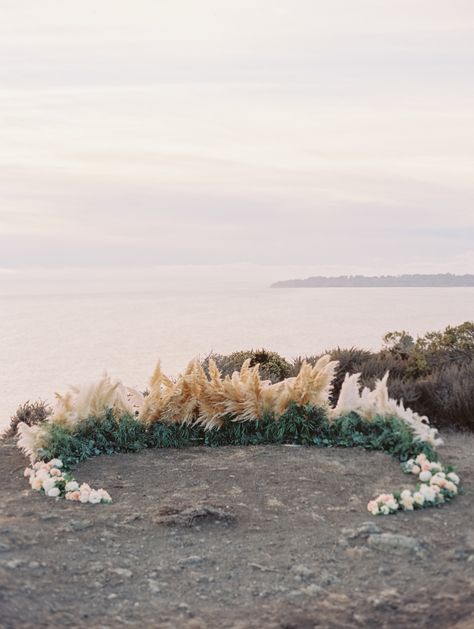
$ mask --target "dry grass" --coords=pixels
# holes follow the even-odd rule
[[[274,384],[270,381],[261,379],[259,372],[259,365],[250,366],[250,359],[245,360],[240,370],[223,378],[212,357],[208,363],[209,378],[198,360],[191,361],[185,371],[173,382],[162,374],[159,363],[150,382],[150,393],[145,399],[140,416],[147,423],[158,421],[169,423],[177,422],[188,423],[197,423],[207,428],[219,427],[224,417],[230,415],[237,421],[249,421],[259,419],[267,412],[278,416],[282,415],[292,403],[305,405],[328,406],[332,382],[337,363],[324,355],[313,368],[309,363],[303,363],[297,376]]]

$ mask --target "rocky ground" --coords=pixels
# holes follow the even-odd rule
[[[138,455],[103,456],[80,465],[75,473],[78,480],[108,489],[115,501],[110,505],[84,505],[51,499],[30,490],[22,474],[26,462],[11,442],[0,446],[0,625],[5,628],[70,627],[246,628],[375,627],[419,627],[468,629],[474,627],[474,509],[471,497],[474,480],[474,437],[452,434],[442,450],[443,459],[456,465],[466,492],[447,507],[375,518],[366,512],[366,501],[381,491],[410,486],[398,463],[385,455],[358,450],[326,449],[281,446],[202,448],[146,452]]]

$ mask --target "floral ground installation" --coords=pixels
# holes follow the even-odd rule
[[[97,490],[93,489],[86,483],[79,484],[72,476],[71,474],[63,470],[63,462],[59,459],[53,459],[49,462],[39,461],[35,462],[31,467],[27,467],[24,472],[24,476],[29,479],[30,486],[33,490],[42,491],[49,497],[54,498],[64,498],[67,500],[93,504],[106,503],[110,503],[112,500],[108,492],[102,488]]]
[[[109,502],[111,497],[103,490],[92,490],[87,484],[66,490],[67,478],[51,460],[59,460],[68,469],[80,460],[103,453],[138,451],[145,447],[174,447],[198,445],[239,445],[273,443],[295,443],[320,446],[360,446],[370,449],[380,449],[397,457],[409,473],[418,474],[420,482],[415,489],[384,494],[369,502],[369,511],[375,515],[387,515],[399,511],[443,504],[456,495],[459,479],[452,469],[438,464],[436,448],[442,441],[427,419],[389,397],[387,386],[388,373],[371,388],[360,390],[359,374],[347,374],[335,405],[330,404],[330,395],[337,363],[325,355],[313,366],[303,362],[298,376],[274,384],[259,377],[259,365],[252,367],[247,360],[239,371],[223,379],[213,360],[209,361],[208,373],[196,359],[174,381],[164,375],[158,365],[150,381],[150,393],[145,396],[104,374],[98,382],[83,387],[73,387],[64,395],[56,394],[56,406],[47,421],[37,426],[18,425],[18,445],[34,464],[28,474],[31,484],[41,488],[49,497],[64,497],[82,502]]]

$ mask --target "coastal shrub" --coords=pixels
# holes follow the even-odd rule
[[[8,427],[1,436],[1,440],[15,435],[17,428],[20,423],[24,423],[28,426],[38,425],[46,421],[52,412],[51,406],[44,401],[40,400],[33,402],[28,401],[18,407],[14,415],[10,419],[10,423]]]
[[[371,388],[389,370],[390,376],[387,384],[390,398],[401,399],[411,408],[419,414],[428,416],[432,424],[439,428],[452,428],[474,430],[474,387],[473,383],[474,345],[474,322],[467,321],[457,326],[449,326],[441,331],[428,333],[415,339],[406,331],[387,333],[384,338],[384,347],[380,352],[374,352],[353,347],[348,349],[338,347],[324,352],[339,362],[332,385],[331,402],[335,403],[339,396],[345,373],[360,373],[360,385]],[[305,360],[313,365],[320,357],[312,355],[305,358],[299,356],[293,363],[293,374]]]
[[[474,360],[460,364],[453,364],[435,370],[427,377],[418,382],[419,399],[418,406],[435,418],[438,425],[460,429],[467,429],[474,430]]]
[[[226,355],[212,353],[207,356],[202,363],[203,368],[208,375],[209,371],[209,361],[212,359],[223,376],[229,375],[230,376],[236,371],[240,371],[245,361],[250,359],[250,368],[260,364],[260,374],[262,378],[269,380],[273,383],[278,382],[288,377],[292,371],[292,365],[283,357],[276,352],[269,351],[264,349],[256,350],[239,351]]]

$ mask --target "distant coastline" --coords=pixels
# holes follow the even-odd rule
[[[456,274],[445,273],[447,274],[406,274],[398,276],[366,276],[360,275],[329,277],[321,276],[315,276],[304,279],[295,279],[280,281],[272,284],[270,288],[326,288],[349,287],[474,287],[474,274],[454,275]]]

